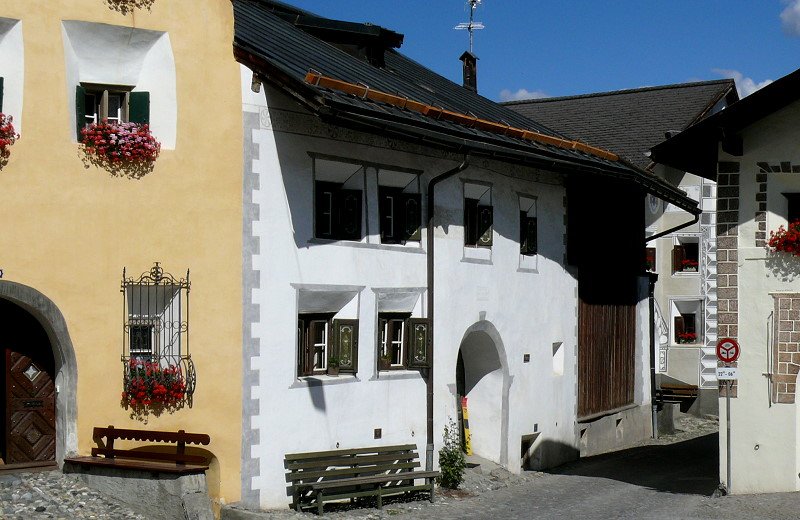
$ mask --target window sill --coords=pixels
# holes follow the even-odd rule
[[[698,348],[703,346],[703,344],[701,343],[676,343],[670,345],[670,348]]]
[[[369,381],[390,380],[420,379],[422,378],[420,371],[416,370],[399,369],[397,370],[379,370]]]
[[[672,274],[672,276],[691,276],[700,275],[699,271],[677,271]]]
[[[327,385],[342,384],[361,381],[355,374],[341,374],[337,376],[331,376],[324,374],[298,377],[289,387],[290,389],[299,388],[304,388]]]
[[[525,272],[538,273],[538,255],[524,255],[520,254],[519,258],[519,262],[518,271]]]
[[[492,264],[492,249],[490,248],[473,246],[463,246],[463,253],[462,262],[466,262],[486,264]]]
[[[426,254],[420,242],[411,242],[404,244],[379,244],[355,241],[339,240],[313,238],[308,240],[307,244],[314,246],[317,245],[333,245],[356,248],[402,252],[416,254]]]

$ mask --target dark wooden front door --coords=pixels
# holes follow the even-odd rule
[[[5,372],[6,420],[5,451],[7,464],[54,461],[56,445],[55,428],[55,387],[52,374],[52,368],[47,366],[46,362],[35,360],[19,352],[5,348]]]

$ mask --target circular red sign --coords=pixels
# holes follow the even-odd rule
[[[730,363],[736,361],[740,354],[740,347],[737,341],[731,338],[723,338],[718,341],[716,348],[716,354],[719,360],[725,363]]]

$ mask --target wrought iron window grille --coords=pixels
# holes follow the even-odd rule
[[[156,365],[163,370],[176,368],[185,385],[184,400],[191,407],[196,381],[196,374],[189,350],[189,302],[190,282],[188,268],[185,278],[177,278],[163,269],[156,261],[152,268],[137,277],[128,276],[124,267],[120,291],[123,296],[123,331],[122,360],[126,381],[131,375],[131,371],[149,364]]]

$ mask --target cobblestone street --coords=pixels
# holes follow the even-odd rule
[[[713,497],[718,485],[716,422],[681,417],[676,434],[649,441],[638,447],[606,455],[584,459],[558,468],[552,472],[525,472],[518,477],[498,468],[480,473],[468,470],[463,488],[455,492],[443,490],[438,493],[434,504],[421,500],[405,502],[387,500],[383,509],[327,506],[325,517],[334,520],[346,519],[373,520],[390,518],[455,520],[460,519],[712,519],[800,519],[800,493]],[[52,471],[0,476],[0,511],[4,519],[22,520],[35,519],[147,519],[113,500],[87,488],[71,476]],[[254,512],[228,506],[223,510],[223,520],[295,520],[316,518],[313,513],[296,513],[288,509]]]

